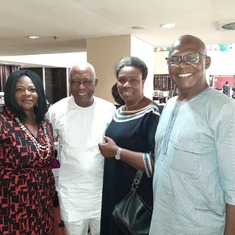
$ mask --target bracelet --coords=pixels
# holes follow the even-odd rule
[[[150,158],[149,154],[145,153],[143,153],[143,160],[146,172],[146,175],[149,177],[153,176],[152,175],[152,168],[150,160]]]

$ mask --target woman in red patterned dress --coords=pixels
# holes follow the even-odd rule
[[[31,71],[27,70],[18,70],[11,74],[7,80],[5,91],[5,102],[6,108],[4,112],[0,114],[0,235],[53,235],[53,199],[55,191],[54,179],[51,167],[51,163],[54,152],[52,129],[50,122],[44,118],[47,108],[45,95],[42,83],[38,75]]]

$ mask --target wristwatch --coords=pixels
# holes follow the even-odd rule
[[[121,158],[121,156],[122,148],[118,147],[117,153],[115,155],[116,160],[120,160]]]

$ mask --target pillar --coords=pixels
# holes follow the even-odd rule
[[[144,92],[146,96],[152,99],[153,83],[154,51],[154,47],[150,44],[143,41],[131,35],[125,35],[121,36],[106,37],[87,39],[87,61],[93,65],[96,70],[98,80],[98,84],[96,88],[95,95],[110,101],[110,102],[114,102],[111,93],[111,89],[112,85],[116,82],[115,71],[114,67],[117,61],[124,57],[129,56],[136,56],[143,60],[146,64],[148,68],[148,75],[147,79],[145,83],[145,87]]]

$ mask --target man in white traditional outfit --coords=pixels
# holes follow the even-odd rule
[[[58,141],[59,145],[58,149],[61,163],[58,182],[58,192],[59,196],[61,217],[64,222],[67,233],[67,235],[84,235],[88,233],[89,228],[92,235],[98,235],[100,232],[100,222],[103,174],[103,165],[104,159],[101,154],[98,147],[98,143],[102,141],[106,129],[112,119],[115,112],[115,106],[111,103],[100,98],[93,96],[98,81],[96,75],[94,67],[88,63],[80,63],[73,66],[70,73],[69,83],[72,96],[62,99],[49,108],[48,116],[52,123],[54,131],[54,138]]]

